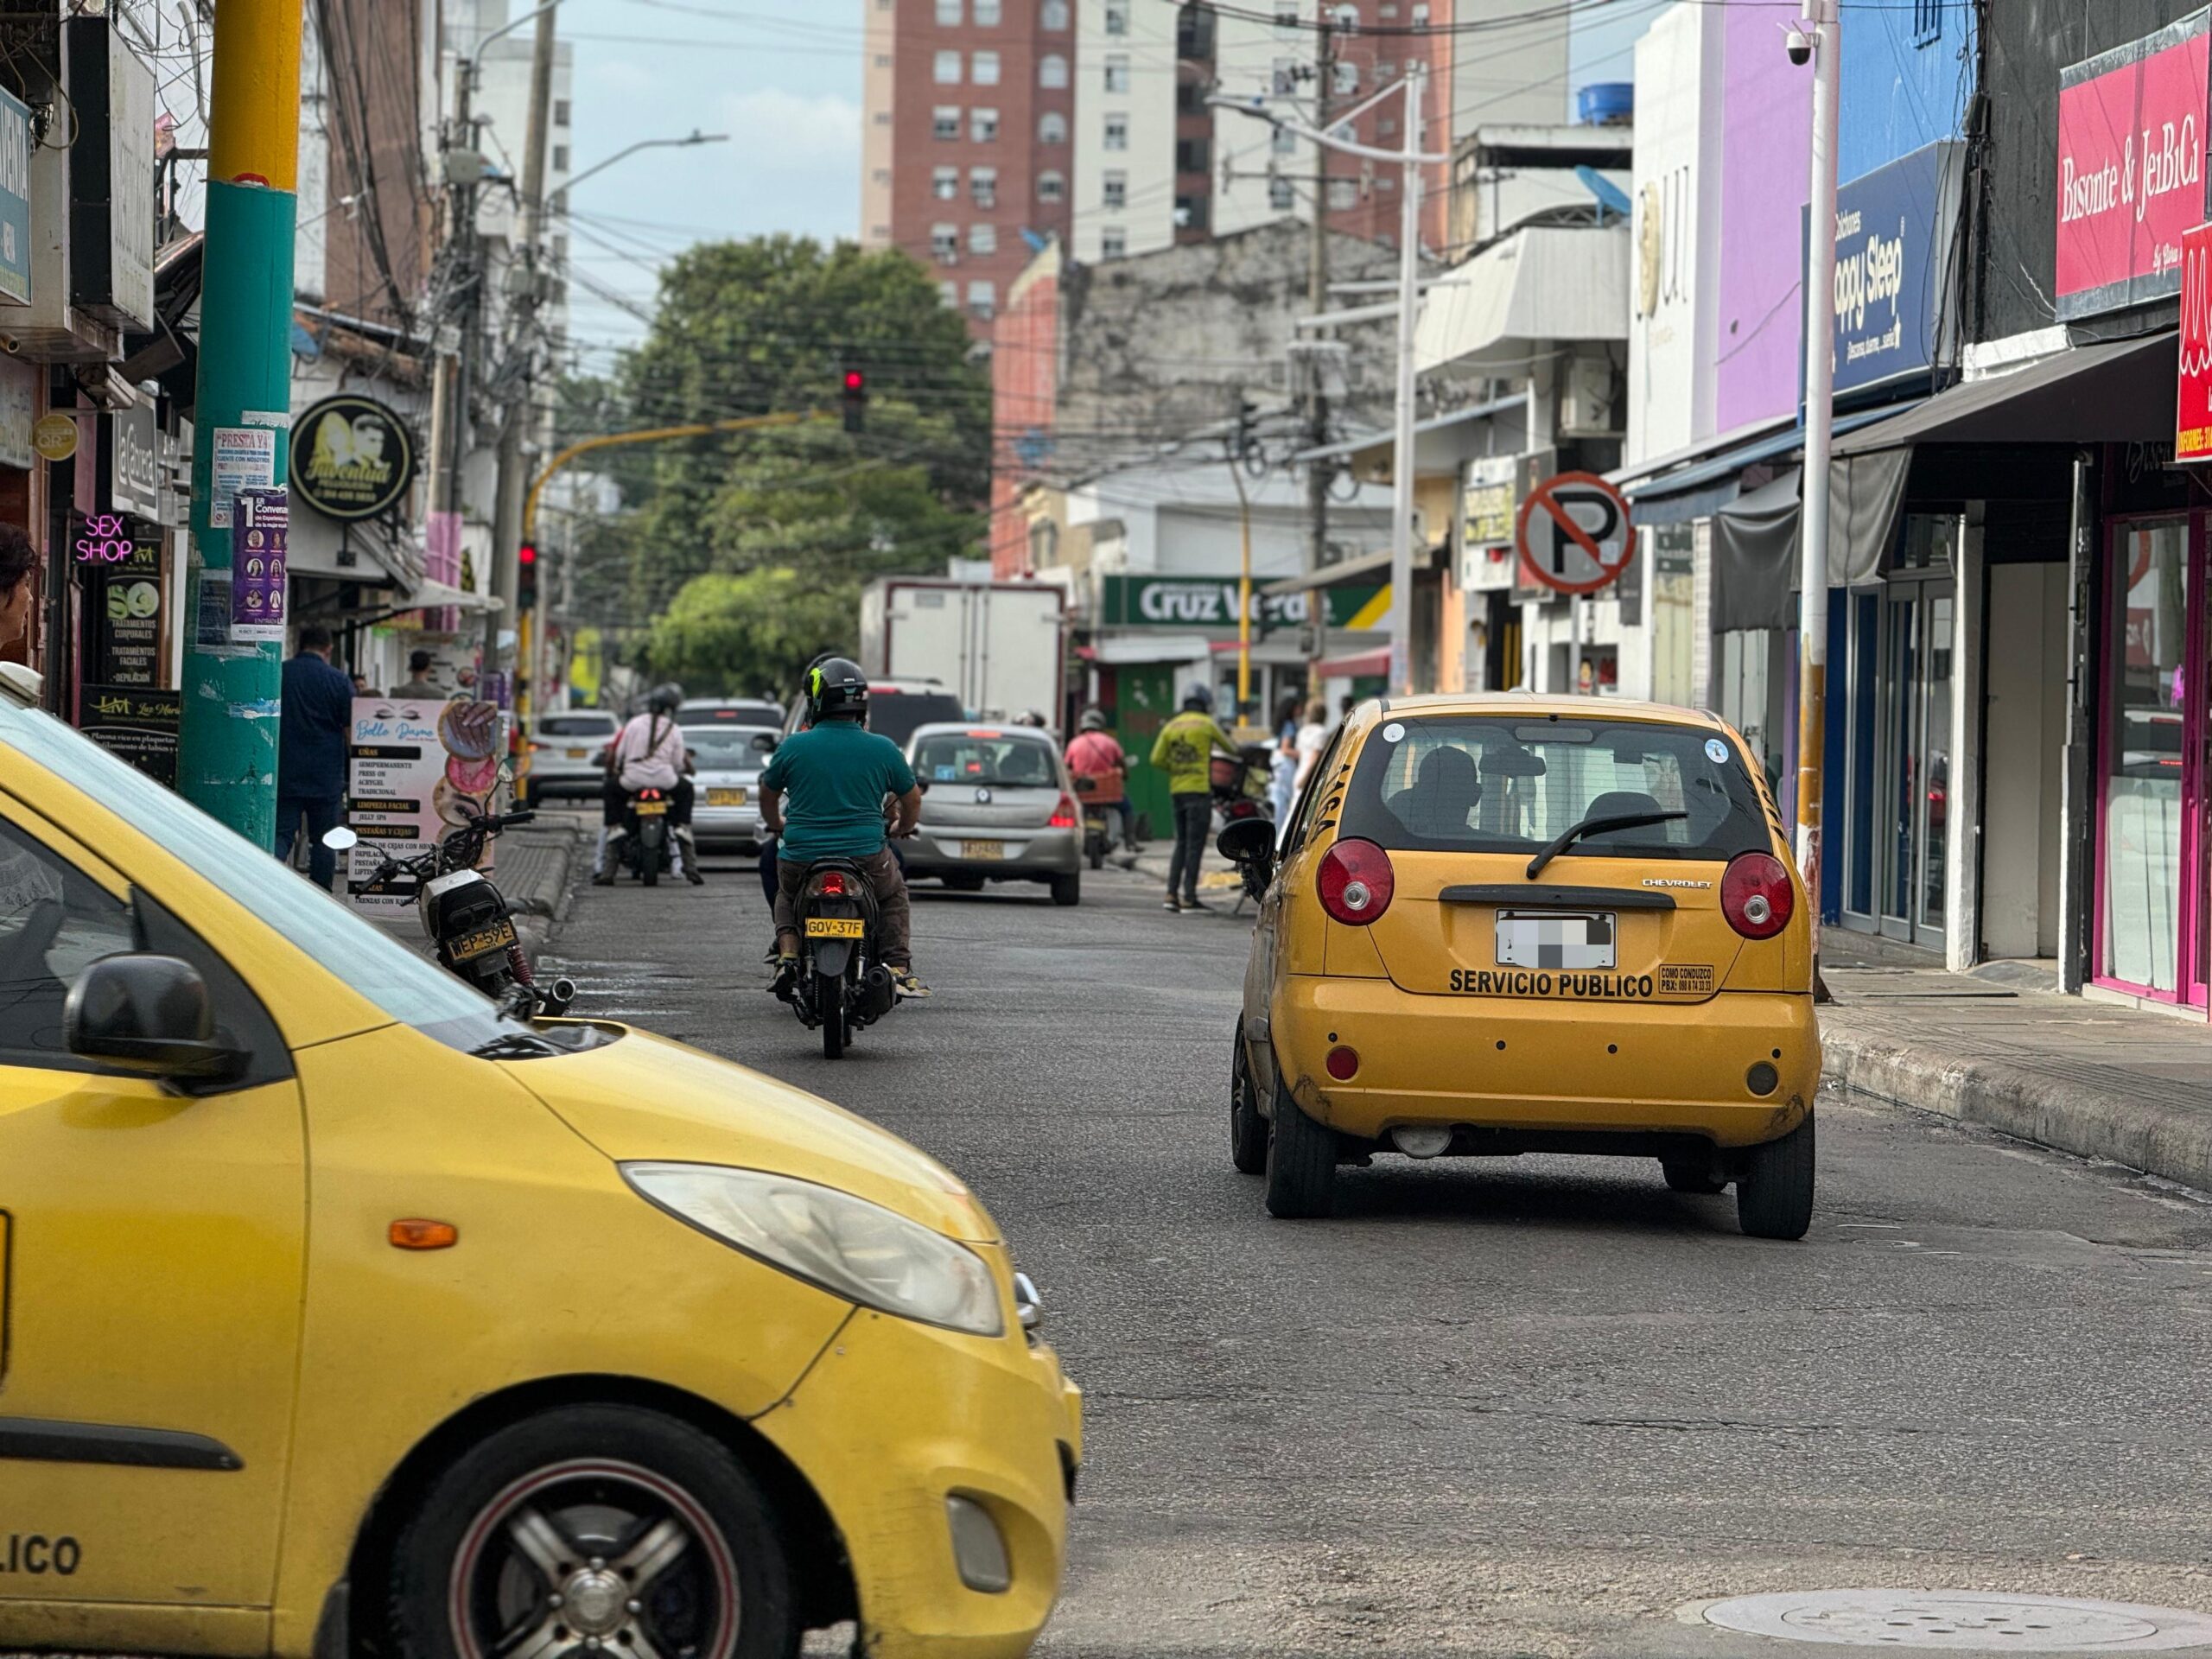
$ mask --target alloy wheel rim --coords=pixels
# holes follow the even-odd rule
[[[652,1470],[618,1460],[589,1458],[549,1465],[512,1482],[477,1512],[456,1554],[448,1586],[448,1618],[460,1659],[729,1659],[734,1649],[741,1607],[736,1565],[720,1529],[690,1491]]]

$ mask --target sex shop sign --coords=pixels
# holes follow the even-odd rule
[[[2057,318],[2069,321],[2174,295],[2181,289],[2183,235],[2207,219],[2208,49],[2212,44],[2212,13],[2202,10],[2149,35],[2063,70],[2058,107],[2055,299]]]

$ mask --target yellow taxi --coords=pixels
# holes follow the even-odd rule
[[[1037,1333],[1038,1302],[988,1214],[955,1177],[899,1140],[809,1095],[671,1042],[593,1020],[522,1024],[54,719],[6,707],[0,722],[0,1649],[333,1656],[365,1649],[433,1659],[746,1659],[796,1652],[803,1629],[853,1619],[871,1656],[1000,1656],[1025,1652],[1055,1602],[1081,1437],[1078,1395]]]
[[[1760,772],[1737,734],[1712,715],[1650,703],[1507,693],[1367,702],[1333,733],[1276,847],[1274,826],[1230,825],[1219,849],[1266,879],[1236,1037],[1230,1120],[1236,1166],[1266,1178],[1266,1205],[1275,1217],[1327,1215],[1339,1166],[1387,1152],[1419,1158],[1544,1151],[1656,1157],[1675,1191],[1717,1193],[1733,1182],[1740,1226],[1752,1236],[1796,1239],[1808,1229],[1815,1188],[1814,1098],[1821,1065],[1812,992],[1813,917]]]

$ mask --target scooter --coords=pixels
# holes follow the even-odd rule
[[[798,972],[772,988],[809,1029],[820,1028],[826,1058],[840,1058],[859,1029],[884,1016],[899,1001],[889,969],[877,957],[878,913],[872,881],[855,861],[829,857],[809,864],[796,907],[800,936]]]
[[[503,815],[482,814],[451,831],[440,843],[409,859],[397,859],[385,853],[359,891],[412,895],[423,928],[442,966],[522,1019],[566,1014],[577,991],[573,981],[563,976],[540,985],[521,945],[507,902],[489,878],[475,868],[487,841],[506,829],[531,822],[535,811],[525,808]],[[346,853],[360,841],[357,831],[340,824],[322,836],[323,845]]]
[[[1091,870],[1102,869],[1109,855],[1122,849],[1121,830],[1123,816],[1110,809],[1116,804],[1097,802],[1090,798],[1096,785],[1096,779],[1079,774],[1073,779],[1077,797],[1082,805],[1086,861]]]
[[[662,790],[649,786],[631,791],[620,837],[612,849],[619,866],[636,876],[645,887],[657,887],[660,875],[672,871],[671,845],[674,831],[669,821],[671,802]]]
[[[1268,792],[1272,766],[1272,752],[1267,744],[1244,746],[1236,760],[1217,754],[1211,762],[1211,794],[1215,812],[1214,830],[1217,836],[1231,826],[1255,820],[1274,825]],[[1264,896],[1266,883],[1252,863],[1238,864],[1242,890],[1234,914],[1248,898],[1256,906]]]

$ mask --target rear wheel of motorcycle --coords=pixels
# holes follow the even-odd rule
[[[845,984],[842,976],[817,976],[817,1009],[820,1013],[825,1058],[831,1059],[842,1058],[846,1042],[844,996]]]
[[[1103,869],[1105,860],[1105,849],[1103,840],[1094,842],[1088,849],[1088,860],[1090,868],[1095,871]]]

